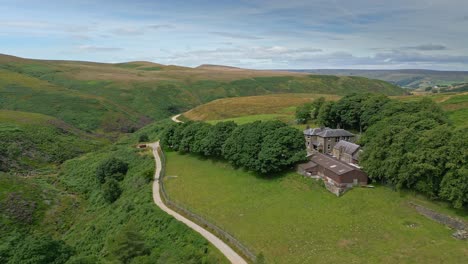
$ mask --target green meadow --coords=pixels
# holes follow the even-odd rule
[[[234,168],[222,161],[207,160],[191,155],[182,155],[175,152],[167,152],[167,171],[165,181],[169,197],[228,231],[258,254],[263,253],[268,263],[338,263],[343,262],[362,263],[461,263],[468,257],[467,242],[453,239],[451,235],[453,231],[420,215],[407,203],[413,201],[461,218],[468,219],[466,212],[450,210],[447,205],[434,203],[411,193],[394,192],[389,187],[363,188],[355,188],[339,198],[328,192],[319,183],[292,172],[265,178]]]

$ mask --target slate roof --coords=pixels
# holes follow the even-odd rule
[[[328,129],[319,133],[318,136],[326,138],[329,137],[350,137],[355,135],[343,129]]]
[[[345,153],[349,154],[350,155],[354,155],[360,148],[360,146],[356,144],[342,140],[341,139],[334,147],[334,149],[340,150],[340,149]]]
[[[309,128],[305,130],[304,131],[304,135],[313,136],[317,135],[321,132],[322,132],[327,129],[331,129],[329,128]]]
[[[338,175],[341,175],[357,169],[345,163],[333,158],[323,154],[319,153],[317,153],[311,157],[311,161],[322,167],[323,167],[333,172]]]
[[[309,136],[331,137],[350,137],[355,135],[343,129],[333,129],[326,127],[324,128],[311,128],[304,130],[304,135]]]
[[[317,166],[317,164],[311,161],[309,161],[309,162],[298,165],[301,168],[305,170],[313,168]]]

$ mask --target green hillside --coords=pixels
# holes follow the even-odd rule
[[[0,55],[0,109],[6,109],[40,113],[55,117],[80,129],[91,132],[104,131],[132,132],[153,120],[158,120],[219,98],[270,94],[277,93],[323,93],[344,95],[353,92],[377,92],[389,95],[402,95],[404,90],[386,82],[358,77],[346,77],[322,76],[292,73],[246,70],[240,69],[235,70],[209,67],[191,68],[163,65],[146,62],[137,62],[114,64],[83,62],[32,60]]]
[[[52,117],[40,114],[5,110],[0,110],[0,153],[0,171],[12,171],[28,173],[35,172],[38,169],[51,169],[56,165],[67,160],[96,149],[105,144],[107,140],[98,138],[73,127],[64,122]]]
[[[369,78],[382,80],[396,84],[400,86],[413,89],[430,87],[436,85],[441,86],[468,82],[468,71],[443,71],[429,70],[413,69],[391,70],[364,70],[342,69],[320,69],[312,70],[305,69],[303,70],[297,70],[294,72],[302,72],[318,74],[322,74],[346,76],[360,76]]]
[[[162,211],[153,202],[151,192],[151,182],[154,171],[154,161],[150,150],[138,150],[133,145],[135,138],[130,138],[117,144],[66,162],[62,166],[58,175],[25,178],[6,174],[0,172],[0,225],[0,263],[175,263],[228,263],[222,254],[198,234]],[[105,184],[101,184],[96,177],[96,170],[99,165],[110,158],[117,158],[128,164],[128,170],[118,183],[121,193],[115,202],[106,201]]]
[[[111,64],[85,62],[32,60],[0,55],[0,237],[0,263],[226,263],[226,259],[202,237],[158,209],[153,203],[151,195],[151,180],[153,175],[154,161],[149,151],[135,149],[139,136],[145,134],[154,142],[158,133],[166,124],[160,120],[219,98],[290,93],[322,93],[344,95],[351,92],[368,91],[396,95],[404,95],[404,90],[385,82],[355,77],[311,76],[303,74],[205,67],[191,68],[142,62]],[[96,177],[99,166],[115,157],[129,166],[126,173],[114,174],[101,181]]]

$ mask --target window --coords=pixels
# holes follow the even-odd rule
[[[328,138],[329,143],[331,140],[331,138]]]
[[[339,142],[339,137],[337,137],[336,139],[335,137],[335,142]]]
[[[330,150],[331,147],[329,143],[327,146],[327,150]]]

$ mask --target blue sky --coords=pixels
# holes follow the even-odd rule
[[[468,1],[464,0],[353,0],[278,0],[204,1],[188,0],[184,1],[102,0],[43,1],[33,0],[0,1],[0,53],[40,59],[83,60],[106,62],[116,62],[144,60],[167,64],[194,66],[202,64],[218,64],[260,69],[337,68],[387,69],[418,68],[450,70],[468,70]]]

